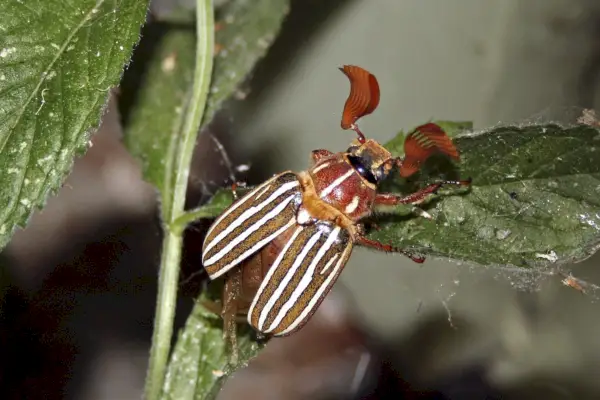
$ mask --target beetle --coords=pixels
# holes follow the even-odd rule
[[[212,309],[221,314],[224,320],[224,334],[235,350],[236,317],[245,315],[251,327],[264,337],[285,336],[298,331],[313,315],[341,273],[356,244],[383,251],[403,253],[420,264],[425,259],[398,248],[366,238],[362,221],[375,212],[402,204],[417,205],[446,184],[469,186],[470,179],[435,183],[407,196],[391,193],[377,193],[378,185],[397,168],[401,177],[412,176],[430,155],[439,152],[459,162],[459,153],[451,140],[438,125],[431,123],[422,125],[407,135],[404,143],[405,157],[395,157],[375,140],[366,138],[356,124],[360,118],[373,112],[379,104],[380,90],[376,77],[361,67],[346,64],[341,70],[350,80],[350,93],[344,105],[341,123],[342,129],[354,131],[357,135],[346,151],[337,153],[322,149],[312,151],[312,166],[307,171],[297,172],[287,171],[277,174],[239,198],[234,194],[235,201],[213,222],[206,235],[202,252],[203,267],[211,280],[226,276],[220,310],[213,305]]]

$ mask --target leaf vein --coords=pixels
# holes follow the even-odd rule
[[[42,74],[36,86],[19,111],[15,122],[2,142],[0,142],[0,153],[3,152],[4,148],[10,137],[20,122],[28,106],[37,95],[41,87],[47,79],[48,76],[51,70],[65,52],[68,46],[72,41],[77,33],[82,29],[87,22],[91,20],[95,10],[99,8],[106,0],[98,0],[95,4],[85,15],[80,23],[70,32],[58,51]]]

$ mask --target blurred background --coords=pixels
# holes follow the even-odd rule
[[[200,137],[192,179],[191,206],[206,200],[217,187],[227,185],[231,173],[253,185],[283,169],[306,170],[311,149],[344,150],[353,135],[339,129],[341,110],[349,89],[348,81],[336,68],[344,64],[357,64],[376,74],[383,92],[378,110],[360,124],[364,133],[384,143],[399,131],[433,119],[472,120],[477,128],[518,121],[557,105],[598,108],[600,95],[600,3],[596,0],[377,0],[294,0],[283,30],[266,58],[259,64],[247,86]],[[357,249],[329,298],[306,328],[290,338],[272,341],[260,356],[228,382],[220,399],[359,399],[446,398],[451,399],[600,398],[600,306],[595,298],[562,285],[561,277],[468,267],[432,259],[419,266],[406,258]],[[89,152],[78,161],[65,186],[31,222],[26,229],[18,232],[2,255],[2,315],[0,321],[0,393],[2,398],[139,399],[143,388],[155,304],[160,235],[154,190],[141,180],[138,166],[123,147],[115,93]],[[187,232],[177,327],[182,326],[201,285],[194,273],[201,267],[199,254],[206,223],[199,222]],[[571,267],[574,276],[600,284],[599,256]],[[175,6],[171,0],[155,0],[151,7],[158,16]]]

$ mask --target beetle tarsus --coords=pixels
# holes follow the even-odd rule
[[[232,194],[234,198],[234,201],[237,201],[239,197],[238,192],[237,194],[237,189],[241,187],[246,187],[246,183],[244,182],[233,182],[231,186]]]
[[[390,193],[381,193],[376,195],[375,201],[375,205],[392,206],[402,204],[419,204],[426,200],[429,195],[437,194],[440,188],[445,185],[449,185],[466,186],[470,185],[470,180],[460,180],[458,181],[448,180],[431,184],[416,192],[406,196],[400,196]]]
[[[412,253],[403,249],[394,246],[390,244],[386,244],[375,240],[370,239],[364,236],[359,236],[357,240],[357,244],[367,247],[373,248],[377,250],[384,251],[390,253],[399,253],[404,255],[409,258],[413,261],[417,263],[423,263],[425,260],[425,258],[421,256],[416,256]]]

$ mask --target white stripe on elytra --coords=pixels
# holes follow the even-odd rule
[[[295,256],[294,263],[283,278],[278,284],[276,289],[270,297],[261,311],[258,327],[261,332],[269,332],[264,330],[264,323],[269,313],[272,309],[275,303],[281,296],[283,292],[296,273],[308,253],[319,239],[322,234],[320,230],[313,234],[306,243],[301,251]]]
[[[203,259],[208,252],[235,229],[242,225],[243,223],[254,215],[258,213],[270,203],[291,189],[299,185],[299,181],[293,181],[282,185],[275,191],[264,201],[258,205],[249,207],[245,211],[232,221],[232,223],[226,227],[215,237],[206,246],[203,251]],[[284,208],[277,207],[281,210]],[[260,219],[263,221],[264,217]],[[204,263],[204,265],[210,265],[205,263]],[[246,233],[245,231],[242,235]],[[236,239],[240,237],[239,235]]]
[[[328,167],[331,163],[332,162],[326,162],[322,164],[313,169],[312,173],[315,174],[322,170],[323,169]]]
[[[252,191],[252,192],[245,196],[237,202],[233,203],[233,205],[216,219],[211,226],[207,232],[206,237],[207,237],[211,234],[215,227],[217,227],[221,221],[242,205],[248,201],[252,197],[255,192],[259,190],[264,186],[270,186],[270,183],[279,176],[275,176],[264,183]]]
[[[262,227],[270,220],[274,218],[283,211],[294,198],[296,194],[292,194],[282,201],[274,208],[267,213],[261,218],[246,228],[243,232],[236,236],[221,249],[212,256],[206,260],[203,259],[204,266],[210,266],[224,256],[236,246],[249,237],[253,233]],[[207,248],[204,253],[206,254],[210,248]],[[232,224],[228,228],[236,224]]]
[[[225,266],[221,268],[215,273],[209,276],[213,280],[219,277],[228,271],[229,269],[245,259],[246,257],[255,252],[265,245],[267,244],[280,234],[295,224],[295,220],[293,217],[289,222],[277,230],[267,237],[253,245],[252,247],[241,254],[235,259],[229,263]]]
[[[271,185],[268,185],[268,186],[255,196],[254,200],[258,200],[262,195],[270,189]]]
[[[264,332],[267,333],[272,332],[281,322],[285,317],[291,308],[295,305],[306,289],[314,279],[316,267],[326,253],[337,239],[341,228],[337,227],[332,231],[331,231],[325,243],[320,248],[305,272],[297,286],[281,308],[269,328]]]
[[[320,194],[321,198],[325,197],[331,193],[336,187],[340,185],[353,174],[356,172],[352,169],[351,168],[348,172],[343,175],[339,177],[323,190]]]
[[[262,295],[262,294],[281,262],[286,253],[297,237],[302,231],[305,227],[299,226],[285,245],[278,255],[278,256],[271,267],[268,271],[259,288],[255,295],[248,312],[248,321],[251,325],[251,317],[258,300]]]
[[[322,275],[326,273],[326,272],[331,266],[335,261],[339,255],[339,253],[336,253],[327,263],[321,271],[320,274]]]
[[[321,285],[318,290],[313,296],[310,301],[299,316],[283,331],[274,336],[279,336],[287,334],[295,330],[298,325],[303,321],[312,310],[323,295],[323,294],[332,283],[333,279],[335,279],[344,261],[347,259],[348,255],[347,253],[352,249],[352,244],[349,244],[343,252],[341,257],[337,263],[333,271],[329,275],[326,279]]]

